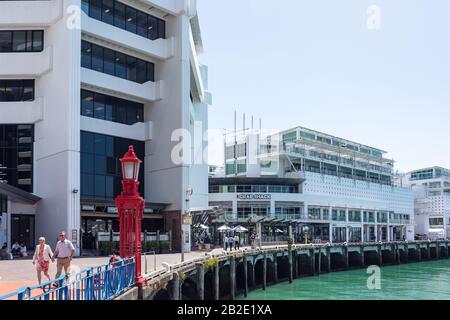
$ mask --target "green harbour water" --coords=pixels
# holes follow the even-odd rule
[[[367,281],[371,274],[367,274],[367,269],[360,269],[331,273],[313,277],[304,277],[297,279],[291,284],[285,282],[270,286],[264,291],[260,289],[250,292],[247,298],[239,297],[239,299],[246,300],[450,300],[450,259],[391,266],[381,267],[381,290],[368,290]]]

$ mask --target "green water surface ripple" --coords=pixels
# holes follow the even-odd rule
[[[249,293],[247,299],[252,300],[450,300],[450,259],[391,266],[381,267],[381,290],[368,290],[367,281],[370,275],[366,269],[361,269],[323,274],[319,276],[296,279],[292,284],[285,282],[272,286],[268,286],[266,291],[259,289]],[[241,295],[240,299],[245,300]]]

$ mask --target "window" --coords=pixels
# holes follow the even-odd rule
[[[34,101],[34,80],[0,80],[0,102],[9,102],[30,101]]]
[[[153,16],[117,1],[111,0],[82,0],[81,6],[83,11],[92,18],[128,31],[143,37],[153,40],[166,37],[166,28],[164,20]]]
[[[85,199],[112,199],[120,193],[121,187],[120,183],[122,178],[121,176],[119,160],[126,151],[129,145],[134,145],[136,154],[140,159],[144,160],[145,156],[145,146],[144,142],[97,134],[81,131],[81,155],[80,159],[81,175],[81,197]],[[139,173],[140,186],[139,190],[142,195],[144,194],[144,169],[142,166]]]
[[[148,81],[154,81],[154,64],[131,56],[84,41],[82,41],[81,48],[81,66],[90,69],[139,83],[144,83]]]
[[[103,0],[102,5],[103,5],[102,10],[102,21],[109,24],[113,25],[114,23],[114,1],[112,0]]]
[[[18,31],[0,31],[0,52],[39,52],[43,50],[43,30],[22,30]]]
[[[80,114],[83,116],[90,117],[120,123],[131,125],[139,122],[143,122],[143,111],[144,105],[139,103],[134,102],[114,97],[92,92],[85,90],[81,90],[81,109]]]
[[[34,128],[32,124],[22,124],[20,125],[0,125],[0,182],[4,182],[28,192],[33,192],[33,183],[32,179],[33,175],[33,156]]]

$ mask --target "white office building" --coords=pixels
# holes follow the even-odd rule
[[[415,207],[416,233],[420,235],[425,235],[431,239],[447,239],[450,235],[450,170],[440,167],[433,167],[413,171],[406,174],[402,177],[402,184],[411,186],[414,192],[415,200]]]
[[[354,242],[369,242],[414,239],[414,199],[412,190],[408,187],[402,187],[395,184],[393,171],[394,161],[385,157],[386,152],[379,149],[302,127],[298,127],[275,134],[267,134],[251,131],[229,135],[225,143],[225,169],[209,177],[209,204],[217,209],[212,221],[215,227],[226,223],[230,225],[242,225],[255,230],[261,226],[263,237],[269,241],[284,239],[289,225],[293,226],[296,242],[304,241],[306,236],[311,241]]]
[[[0,242],[22,241],[31,247],[39,236],[45,236],[53,246],[59,230],[65,230],[79,251],[86,252],[97,246],[96,235],[100,232],[118,231],[118,218],[113,199],[121,190],[119,162],[129,145],[133,145],[139,158],[144,161],[140,173],[140,190],[146,202],[142,229],[151,232],[159,231],[169,237],[173,250],[179,250],[181,245],[182,213],[208,207],[208,168],[206,164],[176,163],[172,162],[172,151],[180,141],[171,137],[175,130],[184,129],[191,134],[192,142],[208,128],[208,105],[212,103],[207,82],[208,69],[198,61],[203,49],[195,0],[35,0],[31,1],[0,1],[0,164],[1,196]],[[186,236],[185,249],[190,250],[190,236]],[[188,233],[189,225],[182,228]]]

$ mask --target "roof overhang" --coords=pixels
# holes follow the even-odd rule
[[[9,200],[16,202],[28,204],[36,204],[39,200],[40,202],[41,198],[31,193],[29,193],[18,188],[7,184],[5,183],[0,183],[0,194],[6,195],[7,196]]]

